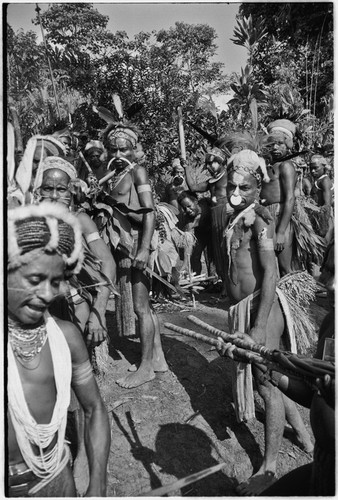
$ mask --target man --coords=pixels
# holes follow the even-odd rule
[[[227,292],[233,304],[229,311],[229,325],[231,334],[237,331],[248,333],[254,342],[265,346],[270,349],[279,348],[283,333],[292,333],[286,330],[286,319],[288,314],[281,305],[286,300],[280,300],[281,292],[276,289],[277,279],[277,272],[274,248],[274,223],[268,210],[258,203],[264,172],[264,160],[251,150],[244,150],[229,159],[227,192],[228,200],[234,211],[225,232],[226,262],[229,271],[226,280]],[[260,373],[253,368],[253,373],[259,393],[264,401],[266,417],[265,426],[265,451],[262,465],[254,475],[238,487],[238,492],[242,495],[257,495],[275,479],[276,462],[284,430],[285,415],[294,429],[298,440],[306,451],[312,450],[311,441],[294,403],[286,398],[283,400],[281,393],[271,385],[266,385],[260,377]],[[247,365],[236,365],[234,373],[234,394],[237,417],[238,421],[247,420],[254,417],[254,402],[252,390],[251,373]],[[292,347],[295,338],[287,338]]]
[[[328,374],[316,380],[316,387],[311,387],[301,380],[271,370],[269,375],[272,382],[285,394],[298,403],[310,409],[310,419],[315,441],[314,457],[313,462],[298,468],[285,475],[272,486],[262,492],[262,496],[335,496],[335,479],[336,475],[335,464],[335,383]],[[320,282],[327,287],[330,310],[323,321],[320,329],[317,347],[314,357],[318,359],[325,359],[325,346],[329,340],[333,346],[332,353],[334,358],[335,317],[334,308],[335,281],[334,268],[334,244],[332,240],[327,249],[322,266],[322,273],[320,277]]]
[[[79,276],[79,280],[87,278],[81,275],[87,272],[91,278],[90,282],[82,284],[93,286],[84,293],[78,292],[74,287],[70,289],[71,295],[69,302],[72,320],[86,336],[86,340],[88,344],[98,345],[107,338],[107,329],[105,315],[111,289],[110,285],[116,281],[116,265],[109,249],[100,236],[96,225],[84,211],[77,211],[76,196],[80,188],[75,169],[69,162],[64,159],[56,157],[48,157],[42,163],[37,174],[36,184],[37,188],[35,194],[38,202],[48,201],[54,203],[65,205],[68,209],[76,213],[80,224],[86,250],[85,266]],[[96,282],[101,284],[95,286],[95,276]],[[63,308],[63,313],[67,312]]]
[[[84,148],[83,153],[81,151],[80,154],[79,166],[77,169],[79,178],[87,181],[87,180],[90,175],[94,175],[99,180],[103,177],[108,173],[107,171],[105,149],[101,141],[96,140],[92,140],[87,142]]]
[[[172,167],[172,178],[173,176],[172,182],[166,185],[163,201],[174,206],[177,209],[179,209],[179,204],[177,200],[179,194],[188,189],[185,178],[185,170],[178,158],[173,160]]]
[[[180,227],[183,231],[192,233],[196,240],[190,257],[191,265],[191,270],[198,275],[201,274],[202,266],[201,259],[203,251],[207,249],[207,266],[212,258],[211,233],[211,209],[209,200],[203,198],[199,200],[195,194],[188,191],[184,191],[178,195],[177,201],[182,209],[183,215],[180,222]]]
[[[225,295],[224,285],[225,281],[226,271],[223,254],[221,250],[223,239],[223,233],[232,210],[227,202],[226,189],[227,182],[226,161],[226,155],[220,148],[211,148],[205,158],[205,167],[212,176],[208,180],[200,183],[196,183],[193,178],[191,168],[187,163],[185,167],[186,180],[191,192],[205,192],[209,190],[211,196],[212,240],[214,260],[218,276],[222,279],[223,289],[220,295]]]
[[[293,139],[296,129],[295,125],[289,120],[281,119],[283,120],[277,120],[269,124],[268,129],[269,135],[267,139],[267,144],[272,160],[272,164],[268,166],[269,183],[263,183],[261,194],[262,203],[267,207],[274,218],[276,229],[276,236],[275,249],[278,259],[280,274],[282,276],[291,272],[292,268],[293,230],[290,222],[294,208],[295,200],[295,188],[297,180],[296,170],[294,164],[291,160],[283,160],[291,151],[293,144]]]
[[[66,274],[77,273],[82,264],[81,230],[76,219],[61,207],[47,203],[39,206],[32,205],[8,211],[8,436],[8,496],[71,497],[77,495],[70,465],[70,454],[65,439],[65,432],[71,385],[85,413],[85,442],[89,465],[89,484],[85,496],[106,496],[106,471],[110,445],[110,433],[108,416],[93,375],[86,348],[79,331],[72,323],[56,319],[48,313],[48,308],[60,291],[60,285]]]
[[[167,370],[167,364],[165,360],[161,344],[158,318],[155,313],[150,307],[149,296],[149,280],[145,273],[145,269],[148,263],[155,223],[154,203],[146,169],[143,165],[136,163],[141,154],[138,139],[138,132],[132,127],[121,123],[108,126],[103,137],[103,141],[108,153],[108,168],[112,173],[112,177],[107,183],[107,192],[114,203],[124,203],[130,211],[120,224],[115,218],[119,214],[107,218],[105,227],[101,225],[101,230],[106,242],[110,244],[120,273],[123,266],[131,266],[131,273],[132,295],[134,310],[138,320],[142,353],[141,362],[137,370],[118,380],[119,385],[126,388],[136,387],[155,378],[155,372],[162,372]],[[146,208],[144,215],[136,215],[137,209]],[[116,237],[116,228],[118,224],[120,230],[118,241]],[[128,251],[118,251],[123,248]]]

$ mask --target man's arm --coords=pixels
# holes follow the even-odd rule
[[[96,496],[101,497],[106,495],[107,471],[107,466],[110,448],[110,427],[108,415],[97,386],[88,357],[88,352],[80,332],[72,323],[64,321],[56,320],[64,334],[69,346],[71,352],[73,373],[72,380],[72,386],[77,397],[84,411],[85,419],[85,432],[84,437],[87,456],[88,458],[90,478],[86,496]]]
[[[331,180],[327,177],[324,177],[321,181],[321,187],[323,195],[323,205],[331,207],[332,201],[332,184]]]
[[[145,268],[148,262],[151,242],[155,226],[155,210],[153,198],[147,172],[145,168],[139,165],[135,170],[134,182],[138,195],[140,206],[143,207],[152,209],[152,211],[143,215],[142,230],[142,239],[133,263],[133,266],[141,270]]]
[[[101,271],[109,280],[115,283],[116,279],[116,264],[112,255],[108,247],[99,236],[97,226],[87,214],[81,213],[78,217],[85,237],[87,241],[90,250],[101,262]],[[107,337],[107,331],[105,315],[110,294],[110,290],[107,285],[97,286],[97,292],[95,300],[91,308],[90,314],[87,322],[88,330],[87,342],[96,344],[101,342]]]
[[[263,277],[260,292],[260,297],[258,309],[254,325],[250,332],[250,336],[259,344],[265,345],[266,341],[266,326],[275,296],[277,280],[277,271],[273,237],[274,233],[274,223],[266,224],[258,214],[253,227],[253,237],[256,241],[258,257]]]
[[[275,247],[276,251],[281,251],[284,249],[285,237],[285,232],[287,227],[289,223],[293,212],[295,201],[295,187],[297,178],[295,169],[292,162],[287,161],[280,164],[280,173],[279,178],[281,187],[281,191],[283,194],[284,204],[283,209],[278,226],[276,228],[276,245]]]

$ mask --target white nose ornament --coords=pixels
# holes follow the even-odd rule
[[[230,198],[230,203],[234,206],[239,206],[242,201],[242,197],[239,195],[232,195]]]

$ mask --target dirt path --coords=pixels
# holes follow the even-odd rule
[[[227,464],[221,471],[182,489],[170,492],[170,496],[233,496],[238,483],[249,477],[260,465],[264,443],[263,436],[263,415],[261,402],[257,394],[255,419],[245,424],[237,424],[232,404],[231,389],[230,361],[220,357],[209,345],[175,333],[165,328],[163,323],[168,322],[205,333],[193,325],[186,317],[191,313],[216,327],[227,330],[227,301],[220,302],[208,293],[200,297],[195,310],[191,306],[167,304],[155,306],[160,319],[163,348],[170,370],[166,373],[157,375],[155,380],[137,388],[128,390],[120,388],[114,381],[126,372],[130,364],[138,360],[140,356],[140,345],[138,339],[118,339],[111,330],[110,368],[111,374],[101,388],[112,422],[111,436],[112,444],[108,467],[108,484],[107,497],[140,495],[221,462]],[[302,451],[287,438],[283,438],[277,471],[278,477],[298,466],[309,462],[312,457]],[[299,407],[305,422],[310,430],[308,410]],[[316,315],[319,322],[325,314],[325,310],[318,306]],[[113,313],[108,311],[108,324],[112,325]]]

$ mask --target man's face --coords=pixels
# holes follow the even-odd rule
[[[51,169],[44,172],[42,183],[40,187],[40,195],[43,201],[50,201],[56,203],[61,203],[70,206],[72,197],[71,192],[69,189],[70,177],[64,172],[60,170],[56,169]]]
[[[181,200],[180,204],[182,208],[184,213],[191,219],[193,219],[197,216],[199,211],[198,208],[198,202],[196,201],[191,200],[190,198],[186,197]]]
[[[66,157],[69,156],[71,148],[71,139],[68,137],[61,137],[58,139],[65,147],[65,155]]]
[[[277,135],[272,135],[269,140],[269,150],[271,154],[273,160],[279,160],[286,156],[289,150],[282,135],[276,134]]]
[[[259,198],[259,190],[256,179],[252,175],[248,173],[242,172],[230,172],[228,176],[227,189],[227,194],[229,202],[232,207],[236,211],[241,211],[247,207]]]
[[[108,151],[110,158],[113,158],[114,160],[112,163],[113,167],[118,169],[122,169],[126,167],[128,163],[124,161],[125,159],[132,163],[135,157],[134,150],[130,141],[120,137],[116,138],[113,138],[110,143],[108,147]]]
[[[23,265],[14,271],[9,272],[7,281],[8,291],[8,309],[10,316],[24,324],[31,325],[38,323],[52,302],[59,293],[60,284],[64,277],[65,264],[62,257],[56,254],[52,255],[42,254],[37,257],[35,256],[30,263]]]
[[[215,160],[206,162],[206,167],[208,171],[213,177],[217,177],[218,174],[220,174],[223,168],[223,165],[218,161],[214,159]]]
[[[180,166],[176,166],[173,172],[173,181],[175,185],[179,185],[183,184],[185,171],[184,172],[184,168]]]
[[[98,169],[102,164],[101,158],[102,152],[101,150],[94,148],[87,153],[86,158],[90,166],[94,169]]]
[[[324,173],[324,165],[322,161],[318,158],[313,158],[315,159],[311,159],[310,163],[310,167],[311,175],[316,179],[323,175]]]

